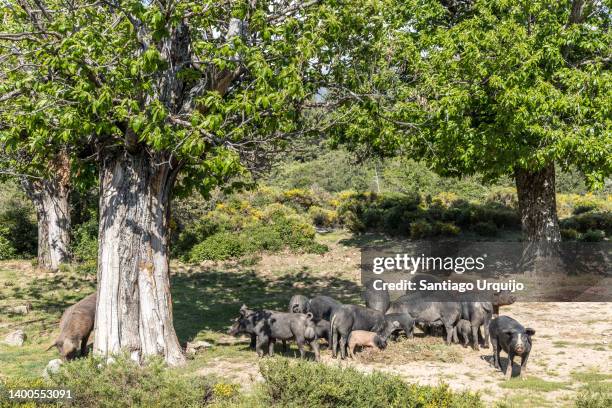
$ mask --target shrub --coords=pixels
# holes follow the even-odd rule
[[[580,234],[579,233],[579,232],[574,229],[568,228],[570,229],[561,229],[561,236],[563,240],[573,241],[578,239]]]
[[[581,235],[580,240],[586,242],[599,242],[604,240],[605,236],[605,235],[604,231],[598,230],[594,230],[588,229],[585,233]]]
[[[578,215],[592,211],[596,209],[598,207],[594,204],[588,204],[584,205],[579,205],[573,208],[572,213],[574,215]]]
[[[263,385],[264,390],[272,405],[303,407],[349,407],[353,408],[368,407],[483,407],[479,395],[467,392],[454,393],[445,385],[435,386],[422,386],[406,383],[398,376],[377,372],[365,374],[351,368],[343,368],[305,362],[277,358],[265,361],[260,364],[260,370],[265,381]]]
[[[492,203],[500,204],[506,207],[515,209],[518,208],[518,200],[517,196],[516,189],[512,187],[495,187],[487,196],[487,202]]]
[[[413,239],[422,239],[431,236],[433,231],[432,226],[428,222],[423,220],[420,220],[415,222],[410,225],[410,237]]]
[[[578,394],[575,401],[575,408],[607,408],[612,406],[612,392],[609,383],[605,382],[600,383],[591,383],[584,387]]]
[[[96,260],[98,253],[98,223],[96,219],[92,217],[91,219],[76,227],[73,234],[74,235],[71,249],[75,260],[80,262]]]
[[[498,228],[497,228],[496,224],[490,221],[485,221],[487,222],[480,222],[476,223],[473,227],[473,230],[478,234],[482,236],[488,236],[486,237],[496,236],[498,232]]]
[[[281,201],[284,203],[290,203],[298,207],[306,210],[319,202],[313,191],[309,190],[297,189],[298,188],[284,191]]]
[[[218,391],[202,377],[178,375],[165,367],[161,359],[151,359],[144,366],[140,367],[126,357],[119,357],[113,364],[103,364],[102,360],[97,358],[79,359],[63,365],[59,372],[52,375],[49,381],[53,387],[71,389],[73,397],[71,405],[82,407],[167,407],[171,406],[190,407],[202,407],[217,398],[226,398],[232,393],[218,386]]]
[[[308,213],[313,224],[319,227],[332,227],[336,225],[337,221],[337,215],[335,211],[322,208],[318,206],[313,206],[309,208]]]
[[[212,235],[194,246],[189,253],[189,260],[193,262],[200,262],[206,260],[225,260],[230,258],[239,257],[246,253],[246,244],[243,239],[242,235],[226,232],[220,232]]]
[[[13,259],[16,255],[16,251],[11,242],[7,237],[10,233],[7,227],[0,227],[0,260]]]
[[[446,236],[455,236],[459,234],[460,232],[460,228],[453,224],[452,223],[436,222],[433,227],[434,233],[435,235]]]
[[[37,225],[35,213],[30,203],[21,191],[16,186],[7,186],[7,184],[0,184],[2,196],[0,199],[0,227],[5,231],[1,234],[14,250],[12,257],[31,257],[36,255],[37,249]]]

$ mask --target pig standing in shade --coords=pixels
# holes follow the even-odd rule
[[[535,334],[535,330],[531,328],[525,328],[517,321],[507,316],[501,316],[492,321],[489,327],[495,368],[500,369],[500,354],[501,350],[505,351],[508,355],[508,364],[506,370],[506,378],[510,378],[512,374],[513,359],[517,356],[521,356],[521,369],[518,376],[520,376],[526,372],[526,365],[531,350],[532,342],[531,337]]]
[[[62,359],[65,360],[72,360],[80,355],[84,357],[87,353],[87,343],[94,326],[96,307],[96,293],[93,293],[65,310],[60,321],[60,333],[56,341],[48,348],[57,347]]]

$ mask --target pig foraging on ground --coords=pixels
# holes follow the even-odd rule
[[[385,320],[385,315],[381,312],[361,306],[353,305],[342,305],[333,315],[330,328],[332,340],[330,344],[332,351],[332,357],[335,358],[339,347],[342,360],[346,357],[346,349],[349,335],[352,331],[359,330],[365,330],[375,332],[381,337],[385,339],[392,333],[399,328],[399,323]]]
[[[96,307],[96,293],[93,293],[65,310],[60,321],[60,333],[57,339],[48,349],[56,346],[61,356],[62,360],[71,360],[79,356],[85,356],[87,353],[87,343],[94,326]]]
[[[247,333],[256,335],[256,350],[259,356],[263,357],[266,348],[271,357],[274,352],[274,345],[276,340],[285,340],[295,339],[302,358],[305,358],[304,344],[308,342],[315,355],[315,360],[319,360],[319,350],[316,332],[316,326],[312,319],[312,314],[287,313],[263,310],[253,311],[244,306],[241,309],[241,315],[232,328],[229,334],[240,333]]]
[[[521,356],[521,369],[518,376],[520,376],[526,372],[526,365],[531,350],[532,342],[531,337],[535,334],[535,330],[531,328],[525,328],[517,321],[507,316],[500,316],[492,321],[490,325],[490,332],[494,363],[495,368],[501,369],[500,362],[500,354],[501,350],[505,351],[508,355],[508,364],[506,370],[506,378],[510,378],[512,374],[512,367],[515,356]]]
[[[368,331],[360,330],[355,330],[350,333],[348,344],[348,354],[350,358],[353,358],[355,349],[357,346],[378,348],[380,350],[386,348],[387,344],[386,339],[381,337],[377,333]]]
[[[461,316],[461,306],[460,302],[439,302],[425,301],[419,298],[408,295],[404,295],[392,302],[387,312],[388,314],[397,313],[407,313],[418,323],[433,326],[443,325],[446,330],[446,335],[445,342],[450,345],[454,330],[454,326]]]
[[[413,338],[413,331],[415,324],[415,320],[409,314],[405,313],[390,313],[385,315],[385,320],[389,321],[396,324],[394,325],[398,328],[395,332],[403,330],[405,334],[408,338]]]

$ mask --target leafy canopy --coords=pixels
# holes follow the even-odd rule
[[[235,0],[173,1],[105,0],[100,2],[49,0],[33,2],[7,0],[0,5],[3,17],[0,39],[2,46],[0,94],[7,96],[0,99],[1,141],[7,152],[27,151],[39,164],[52,146],[74,146],[74,157],[102,160],[103,153],[145,152],[160,163],[168,162],[182,169],[181,187],[196,187],[204,193],[225,180],[256,165],[283,140],[301,133],[303,103],[316,93],[325,58],[319,54],[330,37],[327,27],[333,22],[330,6],[314,1],[299,2],[279,0],[257,1]]]
[[[610,71],[612,50],[612,2],[535,0],[531,1],[501,0],[465,2],[411,1],[386,1],[378,16],[387,24],[380,25],[367,54],[352,54],[356,61],[345,59],[350,68],[337,73],[335,89],[328,99],[338,101],[341,107],[336,114],[347,117],[352,126],[337,129],[336,140],[370,153],[401,154],[424,160],[443,175],[483,174],[487,179],[494,179],[520,168],[536,171],[554,161],[564,167],[575,166],[586,174],[590,185],[601,185],[612,169],[612,75]],[[358,64],[368,63],[366,71]],[[461,7],[444,7],[448,4]]]

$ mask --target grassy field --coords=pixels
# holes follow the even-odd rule
[[[323,350],[322,359],[325,364],[354,367],[364,371],[380,370],[400,375],[407,381],[426,385],[449,384],[453,389],[478,391],[489,405],[508,407],[573,406],[577,395],[594,391],[612,394],[612,375],[609,368],[612,361],[612,350],[608,341],[612,332],[612,311],[610,304],[550,304],[516,303],[503,312],[528,323],[537,330],[527,380],[513,379],[508,382],[488,364],[490,350],[473,351],[457,345],[445,346],[441,338],[416,335],[414,339],[401,338],[384,352],[365,351],[352,361],[332,361],[328,351]],[[309,295],[328,294],[344,302],[360,303],[359,274],[359,245],[383,240],[380,236],[353,237],[343,232],[333,232],[316,238],[330,247],[330,251],[324,255],[283,253],[244,259],[239,262],[205,263],[198,265],[172,264],[172,290],[174,307],[175,327],[181,343],[196,340],[206,340],[214,345],[190,358],[186,366],[175,370],[180,375],[217,377],[240,385],[244,391],[249,391],[261,378],[255,353],[249,350],[247,337],[235,339],[225,334],[242,304],[285,311],[290,296],[299,293]],[[40,376],[48,361],[57,357],[56,349],[45,351],[57,334],[57,325],[63,309],[95,290],[95,276],[83,273],[76,267],[67,267],[57,274],[43,273],[33,268],[29,261],[0,262],[0,338],[20,327],[29,336],[24,347],[13,347],[0,343],[0,378]],[[6,313],[6,308],[30,302],[33,310],[25,316]],[[294,344],[285,356],[295,358],[297,350]],[[561,306],[563,314],[556,313]]]

